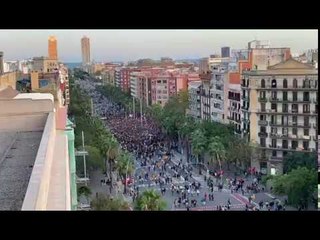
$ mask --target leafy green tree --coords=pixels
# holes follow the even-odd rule
[[[89,187],[85,186],[81,186],[79,187],[78,188],[78,197],[83,196],[86,198],[87,202],[89,202],[89,198],[92,193]]]
[[[215,136],[210,139],[208,146],[209,153],[211,157],[210,161],[213,163],[215,162],[218,163],[220,170],[221,173],[222,169],[222,162],[226,160],[226,151],[221,141],[221,138],[217,136]]]
[[[147,190],[137,197],[135,208],[136,210],[149,211],[165,210],[166,206],[166,202],[162,199],[161,195],[153,189],[149,190]]]
[[[317,167],[317,155],[314,153],[295,152],[291,152],[293,153],[289,153],[284,159],[283,168],[284,173],[287,173],[293,170],[293,169],[297,169],[298,167],[302,167],[304,166],[308,168],[309,169],[316,169]]]
[[[288,197],[288,203],[296,207],[308,208],[308,204],[313,201],[314,195],[317,190],[317,171],[314,169],[309,169],[306,167],[299,167],[286,174],[273,177],[273,189],[274,193],[279,194],[286,194]]]
[[[124,179],[125,179],[129,176],[134,172],[134,164],[128,152],[122,152],[117,158],[116,169],[117,167],[120,176]],[[124,192],[125,194],[127,191],[127,186],[125,183]]]
[[[87,167],[92,170],[103,169],[103,170],[105,169],[105,165],[104,160],[99,149],[93,146],[85,146],[85,150],[88,152],[87,161]]]
[[[193,133],[192,131],[191,138],[192,151],[196,156],[198,165],[200,163],[199,160],[200,156],[205,150],[207,144],[207,140],[204,133],[201,129],[196,129]],[[199,172],[201,173],[201,168],[199,168]]]
[[[119,198],[112,198],[109,196],[104,196],[103,194],[99,194],[97,197],[92,200],[91,205],[92,209],[95,210],[99,211],[108,210],[113,211],[126,210],[130,210],[131,208],[130,204],[128,202],[124,201]]]

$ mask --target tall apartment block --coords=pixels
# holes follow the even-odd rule
[[[57,40],[54,36],[50,36],[48,40],[48,55],[49,59],[56,60],[58,59],[57,48]]]
[[[82,59],[82,65],[84,66],[90,64],[90,39],[88,37],[84,36],[81,40]]]
[[[244,135],[249,140],[260,145],[261,151],[261,158],[257,161],[252,163],[252,165],[263,172],[274,174],[283,173],[283,158],[290,152],[299,151],[316,153],[318,101],[318,71],[310,65],[301,63],[293,59],[288,60],[269,67],[265,70],[244,71],[242,75],[242,81],[241,85],[242,95],[242,131]]]

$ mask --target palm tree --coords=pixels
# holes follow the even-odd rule
[[[221,173],[222,171],[222,167],[221,162],[225,160],[226,158],[226,152],[224,147],[219,136],[215,136],[210,139],[208,146],[209,153],[211,157],[210,161],[213,163],[215,161],[217,161],[219,165],[220,171]],[[222,174],[221,176],[221,183],[222,181]]]
[[[116,139],[112,136],[112,137],[108,139],[108,149],[106,154],[107,160],[109,163],[110,178],[111,182],[111,189],[112,187],[112,172],[113,164],[115,163],[115,159],[117,158],[119,151],[119,145]]]
[[[199,164],[199,174],[201,174],[201,169],[199,159],[200,155],[204,152],[206,144],[207,144],[207,140],[205,137],[204,133],[201,129],[197,129],[191,134],[192,146],[192,150],[195,155],[196,155],[197,159],[197,164]]]
[[[162,198],[160,194],[153,189],[149,190],[147,190],[142,193],[142,194],[138,196],[136,203],[135,209],[138,210],[147,211],[151,211],[164,210],[166,207],[166,203]]]
[[[127,153],[129,152],[122,152],[117,158],[117,162],[116,166],[118,170],[120,176],[124,179],[125,179],[125,183],[124,194],[126,193],[127,189],[127,177],[132,174],[134,170],[134,166],[133,162],[130,158],[130,155]]]

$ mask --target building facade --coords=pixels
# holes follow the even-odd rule
[[[202,85],[201,81],[192,81],[194,82],[190,82],[188,86],[188,93],[189,103],[188,114],[196,120],[201,120],[201,95],[200,97],[201,85]]]
[[[282,173],[282,163],[283,159],[289,152],[296,151],[315,152],[316,148],[317,135],[318,85],[318,71],[310,65],[304,64],[292,59],[286,61],[270,67],[266,70],[248,71],[243,72],[243,77],[241,86],[242,94],[242,131],[245,137],[252,142],[259,144],[261,149],[261,155],[260,159],[252,164],[256,168],[272,174]]]
[[[50,59],[46,57],[34,57],[33,60],[33,65],[32,70],[35,71],[46,73],[52,73],[57,71],[58,69],[58,61],[55,59]]]

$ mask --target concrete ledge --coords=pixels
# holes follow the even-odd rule
[[[42,137],[33,169],[28,186],[28,188],[23,203],[22,210],[45,210],[46,208],[48,195],[50,176],[52,161],[53,152],[55,135],[55,121],[53,111],[48,116]]]

